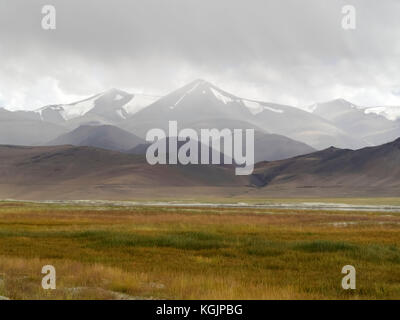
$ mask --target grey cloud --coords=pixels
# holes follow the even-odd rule
[[[163,94],[197,78],[205,78],[239,95],[270,101],[303,105],[340,96],[360,104],[400,104],[397,86],[400,82],[399,44],[397,40],[400,35],[400,2],[393,0],[355,0],[351,2],[357,8],[357,30],[345,32],[341,27],[341,8],[349,1],[291,0],[144,0],[124,1],[88,0],[84,1],[42,0],[0,0],[0,97],[7,106],[33,108],[47,103],[66,102],[60,100],[86,96],[111,87]],[[41,29],[41,6],[52,3],[57,9],[57,31],[45,31]]]

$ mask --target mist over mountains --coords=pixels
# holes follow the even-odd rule
[[[384,113],[377,112],[379,113],[372,112],[381,110],[382,109],[370,108],[362,108],[342,99],[339,99],[328,102],[314,105],[312,109],[312,113],[321,117],[331,122],[336,126],[371,145],[379,145],[393,140],[399,137],[399,126],[400,122],[394,117],[394,113],[392,112],[391,116],[384,116]],[[389,108],[388,110],[393,110],[393,108]]]
[[[172,196],[178,192],[187,195],[237,196],[244,195],[253,197],[276,196],[322,196],[327,194],[340,196],[355,195],[394,195],[400,191],[400,178],[398,168],[400,161],[400,121],[395,117],[392,108],[390,118],[379,109],[377,113],[341,99],[310,105],[306,111],[287,105],[275,104],[241,98],[225,91],[204,80],[197,80],[160,98],[130,94],[120,90],[112,89],[75,103],[42,107],[34,111],[11,111],[0,108],[0,151],[2,183],[0,187],[0,197],[35,199],[130,199],[134,197],[150,198],[160,196]],[[250,176],[237,177],[234,173],[234,165],[149,165],[144,155],[149,144],[145,139],[148,130],[158,128],[168,132],[169,121],[177,121],[179,130],[189,127],[199,133],[203,129],[255,129],[255,170]],[[176,139],[168,136],[165,140]]]
[[[276,160],[330,147],[355,149],[382,144],[393,140],[400,136],[400,122],[396,117],[392,106],[386,113],[380,108],[363,108],[341,99],[331,101],[310,106],[307,111],[290,106],[270,103],[241,98],[225,91],[204,80],[197,80],[160,98],[145,95],[131,94],[115,88],[74,103],[45,106],[33,111],[11,111],[0,109],[0,144],[26,145],[30,146],[62,143],[103,147],[111,150],[131,149],[142,143],[148,130],[155,128],[166,129],[170,120],[178,121],[180,128],[192,128],[198,131],[202,128],[233,129],[253,128],[257,134],[257,150],[265,149],[270,145],[282,145],[283,137],[288,150],[276,156],[258,157],[258,160]],[[113,130],[123,135],[118,128],[130,133],[138,138],[132,138],[132,143],[118,142],[118,134],[109,136],[110,126],[107,131],[93,127],[105,125],[117,127]],[[79,135],[75,132],[80,126],[84,126]],[[82,136],[83,132],[87,135],[86,139]],[[111,147],[114,142],[117,147]]]

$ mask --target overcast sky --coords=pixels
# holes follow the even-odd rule
[[[130,0],[58,0],[0,0],[0,107],[34,109],[47,104],[66,103],[115,87],[132,92],[162,95],[198,78],[203,78],[232,93],[243,97],[300,106],[342,97],[360,105],[400,105],[400,0],[328,0]],[[57,30],[46,31],[41,28],[42,8],[46,4],[53,4],[57,11]],[[357,11],[357,30],[342,30],[342,5],[353,4]]]

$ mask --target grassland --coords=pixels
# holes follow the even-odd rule
[[[0,295],[13,299],[400,299],[400,214],[384,212],[353,212],[280,209],[161,207],[141,206],[132,207],[68,205],[15,202],[0,202]],[[57,290],[43,290],[41,286],[41,267],[48,264],[55,266],[57,273]],[[346,290],[341,289],[342,267],[349,264],[355,266],[357,273],[357,290]]]

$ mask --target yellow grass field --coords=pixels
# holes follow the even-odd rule
[[[14,202],[0,202],[0,296],[12,299],[400,299],[400,213],[391,212],[321,211],[315,210],[138,206],[128,207],[107,205],[49,204]],[[54,265],[57,273],[57,290],[44,290],[41,286],[43,265]],[[353,265],[357,271],[357,290],[344,290],[341,286],[344,265]]]

